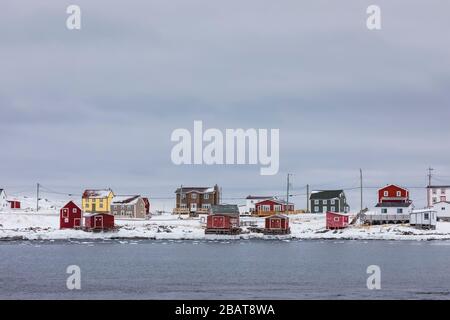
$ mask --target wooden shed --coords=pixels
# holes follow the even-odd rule
[[[340,213],[328,211],[326,214],[326,228],[330,230],[338,229],[342,229],[347,227],[349,223],[349,215],[342,213]]]
[[[69,201],[65,206],[60,209],[60,229],[70,229],[79,228],[81,227],[82,219],[82,211],[73,201]]]
[[[115,228],[115,224],[114,215],[106,213],[93,213],[84,216],[84,229],[87,231],[106,231],[111,230]]]
[[[271,216],[265,218],[265,225],[264,234],[271,235],[281,235],[290,234],[289,219],[286,215],[279,214]]]
[[[215,205],[211,207],[210,212],[207,218],[207,224],[205,234],[239,234],[240,232],[239,210],[237,205]]]

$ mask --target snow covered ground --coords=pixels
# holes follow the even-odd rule
[[[338,231],[329,231],[325,229],[325,215],[309,214],[290,215],[291,235],[287,236],[265,236],[259,233],[251,233],[247,227],[243,227],[243,233],[238,236],[215,236],[211,235],[205,236],[204,232],[206,217],[202,216],[195,218],[184,217],[180,219],[177,215],[168,214],[158,215],[153,215],[150,220],[122,220],[116,219],[116,223],[119,227],[117,231],[100,233],[87,232],[79,230],[59,230],[59,209],[67,200],[53,201],[44,199],[40,201],[40,210],[37,214],[35,210],[35,200],[31,198],[22,198],[22,209],[0,212],[0,240],[11,240],[15,239],[36,240],[89,239],[121,238],[126,239],[140,238],[145,239],[181,239],[192,240],[225,238],[238,239],[272,239],[276,238],[283,239],[350,239],[373,240],[450,240],[450,222],[439,222],[436,230],[425,231],[415,229],[406,225],[360,226],[352,226],[346,229]],[[264,219],[245,217],[241,221],[251,220],[259,227],[263,227]]]

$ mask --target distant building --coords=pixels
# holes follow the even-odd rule
[[[343,190],[324,190],[322,191],[313,191],[310,196],[310,203],[311,213],[325,213],[329,211],[334,212],[341,213],[345,213],[349,212],[350,208],[347,202],[346,196]]]
[[[207,218],[207,225],[205,230],[205,234],[240,234],[240,223],[239,210],[237,205],[213,205],[210,209]]]
[[[327,212],[326,215],[326,228],[330,230],[338,229],[342,229],[347,227],[349,223],[349,215],[343,213],[333,212]]]
[[[255,213],[259,216],[264,216],[264,217],[282,213],[293,213],[295,209],[294,204],[292,203],[288,203],[287,204],[285,200],[275,199],[267,199],[269,200],[264,200],[256,203],[255,206]]]
[[[414,208],[413,204],[409,197],[409,191],[405,188],[400,187],[392,184],[378,190],[378,202],[372,212],[369,212],[364,215],[364,222],[371,224],[405,223],[409,222],[410,214]]]
[[[70,229],[79,228],[81,227],[82,219],[82,211],[73,201],[69,201],[65,206],[60,209],[60,229],[65,229],[69,228]]]
[[[274,198],[273,196],[254,196],[250,195],[246,197],[246,200],[245,213],[251,214],[250,215],[254,213],[256,209],[255,205],[259,202],[265,200],[275,199]]]
[[[148,198],[146,197],[142,197],[143,200],[145,204],[146,214],[149,215],[150,213],[150,202]]]
[[[218,205],[220,202],[220,190],[217,184],[213,187],[183,187],[179,188],[175,191],[176,195],[176,206],[173,211],[174,214],[201,213],[207,213],[213,205]]]
[[[109,213],[111,208],[110,208],[112,200],[114,194],[111,189],[88,189],[83,192],[82,199],[82,208],[84,212],[91,213]]]
[[[437,219],[440,221],[450,221],[450,202],[446,201],[444,202],[438,202],[433,205],[433,210],[436,211],[437,215]]]
[[[446,185],[433,185],[427,187],[427,196],[428,206],[429,208],[433,207],[434,204],[441,202],[445,202],[450,201],[450,186]]]
[[[410,214],[410,225],[416,228],[421,229],[428,229],[432,230],[436,229],[437,218],[437,214],[435,210],[433,209],[423,209],[421,210],[413,210]]]
[[[277,214],[265,218],[265,227],[263,231],[264,234],[269,235],[281,235],[290,234],[289,217],[285,215],[281,214]]]
[[[21,207],[21,202],[17,200],[8,200],[9,208],[12,209],[20,209]]]
[[[8,204],[6,193],[4,189],[0,189],[0,211],[9,207],[9,202]]]
[[[147,217],[147,213],[146,204],[144,200],[141,196],[137,195],[117,195],[113,197],[111,204],[111,214],[117,217],[130,218],[142,218],[142,219]]]

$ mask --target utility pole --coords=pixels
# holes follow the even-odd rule
[[[286,201],[285,210],[286,214],[288,214],[289,208],[289,198],[290,180],[290,176],[293,174],[288,173],[287,176],[287,192]]]
[[[310,194],[310,187],[308,183],[306,187],[307,192],[306,193],[307,209],[307,213],[310,213],[310,200],[309,202]]]
[[[362,214],[363,212],[363,173],[361,168],[360,170],[360,193],[361,209],[360,213]]]
[[[37,198],[36,203],[36,212],[38,212],[39,208],[39,193],[40,185],[41,184],[37,183],[37,195],[36,200]]]
[[[428,170],[428,180],[427,197],[427,207],[431,207],[432,206],[431,195],[431,188],[430,188],[432,184],[432,173],[434,170],[433,168],[429,167]]]

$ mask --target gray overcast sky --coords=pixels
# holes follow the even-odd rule
[[[437,169],[438,183],[450,182],[450,125],[450,45],[448,34],[450,27],[450,1],[364,1],[234,0],[220,1],[198,0],[122,1],[39,1],[5,0],[0,15],[0,117],[1,151],[0,185],[18,191],[39,182],[56,190],[76,192],[86,187],[112,187],[118,193],[141,193],[156,197],[171,196],[177,185],[222,185],[226,197],[265,193],[284,194],[285,172],[294,172],[294,193],[305,192],[301,188],[309,182],[315,188],[353,187],[358,184],[358,168],[365,169],[366,185],[375,186],[393,183],[408,186],[425,186],[427,166],[431,165]],[[280,173],[275,176],[259,176],[259,166],[174,166],[170,159],[170,133],[177,128],[192,129],[194,120],[203,120],[205,127],[226,128],[280,128]],[[77,3],[82,9],[82,31],[70,31],[65,28],[66,6]],[[366,7],[376,3],[382,8],[382,31],[368,31],[365,25]],[[413,190],[413,197],[423,206],[424,190]],[[373,205],[375,191],[367,190],[367,205]],[[352,207],[357,206],[357,193],[349,192]]]

